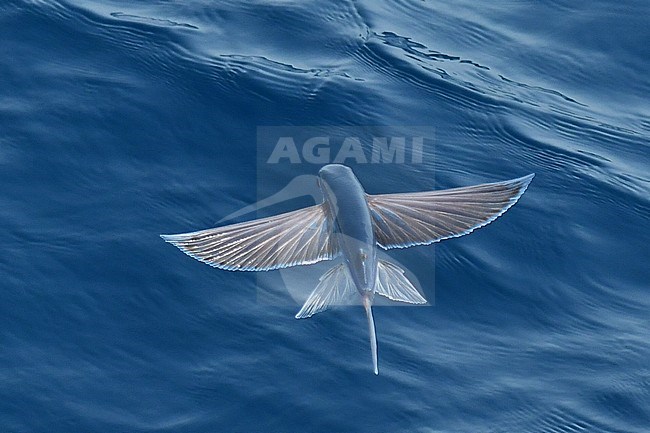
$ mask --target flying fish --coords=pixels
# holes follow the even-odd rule
[[[317,285],[295,317],[307,318],[332,306],[347,303],[354,295],[360,298],[366,312],[374,373],[378,375],[377,343],[372,308],[373,299],[377,294],[393,301],[420,304],[428,302],[406,277],[402,268],[393,262],[377,258],[377,246],[383,249],[402,248],[429,244],[446,239],[465,235],[492,222],[514,205],[526,190],[534,174],[511,180],[450,189],[420,192],[368,195],[350,168],[340,164],[329,164],[320,169],[318,179],[324,200],[319,204],[274,216],[188,233],[160,236],[166,241],[174,245],[193,258],[220,269],[246,271],[267,271],[299,265],[306,265],[342,257],[341,262],[322,275]]]

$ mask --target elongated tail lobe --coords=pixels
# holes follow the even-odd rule
[[[298,319],[311,317],[314,314],[324,311],[333,305],[349,304],[354,296],[358,294],[345,264],[340,264],[332,268],[321,277],[320,282],[308,298],[299,312],[294,316]],[[372,311],[372,293],[366,292],[362,297],[363,304],[366,312],[368,322],[370,342],[374,370],[374,374],[378,374],[377,344],[374,321]],[[388,277],[386,284],[390,283]]]
[[[372,355],[372,359],[374,371],[375,374],[378,375],[378,363],[377,346],[377,342],[374,321],[371,303],[372,301],[370,293],[363,295],[363,303],[366,313],[368,323],[369,331],[369,336]]]

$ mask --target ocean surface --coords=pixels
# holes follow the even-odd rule
[[[0,432],[620,432],[647,433],[650,429],[650,5],[646,0],[578,1],[207,1],[3,0],[0,4],[0,277]],[[354,129],[412,132],[412,125],[434,130],[418,163],[371,164],[348,160],[368,193],[423,191],[537,175],[519,202],[497,221],[465,237],[386,254],[408,267],[433,305],[419,308],[376,307],[380,375],[372,374],[365,315],[361,307],[339,307],[306,320],[293,319],[300,306],[276,293],[275,303],[261,300],[268,289],[254,273],[222,271],[190,259],[158,236],[213,227],[224,218],[286,187],[298,175],[316,175],[319,163],[268,164],[260,155],[271,151],[259,135],[260,128],[314,128],[326,135]],[[256,211],[261,217],[306,205],[304,198]],[[237,215],[238,222],[256,215]]]

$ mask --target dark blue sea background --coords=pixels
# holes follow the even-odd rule
[[[650,4],[646,0],[590,1],[208,1],[3,0],[0,4],[0,202],[0,432],[649,432],[650,423]],[[378,133],[417,125],[435,128],[435,140],[424,149],[422,164],[351,164],[368,193],[422,191],[537,175],[519,203],[494,223],[470,235],[429,246],[387,252],[416,276],[433,306],[418,308],[376,307],[380,376],[372,374],[365,317],[361,307],[342,307],[299,321],[293,318],[300,305],[260,303],[256,274],[213,269],[182,254],[158,235],[204,229],[259,199],[259,173],[265,174],[264,194],[282,190],[297,174],[318,173],[318,164],[260,166],[257,130],[262,126],[336,128],[370,126]],[[296,208],[297,202],[258,212],[259,217]]]

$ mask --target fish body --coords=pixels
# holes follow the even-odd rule
[[[320,184],[330,216],[334,223],[336,240],[351,279],[360,295],[367,317],[374,373],[378,375],[378,362],[376,334],[372,309],[378,266],[377,258],[376,241],[373,229],[371,216],[367,201],[367,196],[360,183],[349,167],[338,164],[331,164],[322,168],[319,172]]]
[[[329,164],[319,171],[320,184],[324,195],[325,201],[334,223],[336,240],[351,277],[360,294],[373,293],[377,271],[377,265],[376,242],[370,213],[366,199],[366,195],[360,183],[349,167],[338,164]]]

